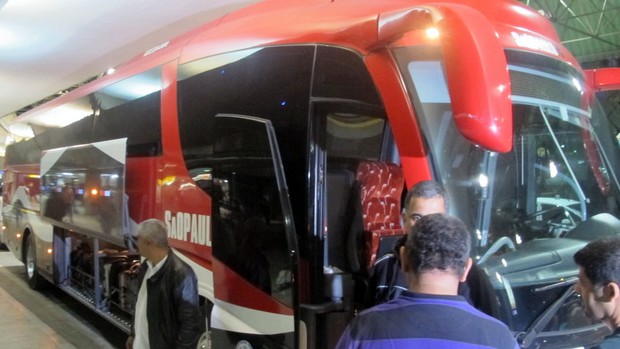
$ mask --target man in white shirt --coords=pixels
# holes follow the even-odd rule
[[[155,219],[150,219],[141,223],[138,227],[137,244],[140,255],[145,258],[140,268],[138,279],[141,285],[138,294],[132,331],[126,343],[126,349],[133,349],[196,348],[198,340],[204,331],[205,322],[202,318],[200,310],[196,276],[191,267],[174,254],[167,244],[167,229],[164,223]]]

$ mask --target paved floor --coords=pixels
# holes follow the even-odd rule
[[[122,348],[126,335],[122,332],[58,289],[51,287],[40,292],[32,290],[26,285],[23,265],[9,252],[0,250],[0,327],[2,335],[0,337],[0,348],[14,349],[39,348],[47,349]]]

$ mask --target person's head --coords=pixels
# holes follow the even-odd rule
[[[418,183],[411,188],[406,195],[402,215],[405,230],[407,231],[423,216],[433,213],[447,213],[448,199],[446,193],[440,184],[432,180],[425,180]]]
[[[574,255],[574,259],[579,268],[579,276],[575,291],[580,294],[587,315],[595,320],[599,320],[604,322],[613,329],[620,328],[620,236],[592,241]]]
[[[167,228],[163,221],[155,219],[149,219],[139,223],[137,231],[137,242],[138,252],[144,257],[152,260],[157,258],[157,256],[167,252],[168,248],[167,233]]]
[[[466,275],[472,263],[469,257],[471,242],[470,235],[464,223],[458,218],[442,213],[434,213],[422,217],[408,231],[405,247],[401,249],[401,259],[405,265],[405,271],[417,276],[429,272],[437,272],[451,276],[456,282],[465,280]]]

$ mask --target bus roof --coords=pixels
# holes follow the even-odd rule
[[[404,14],[417,8],[428,13],[435,22],[441,21],[441,8],[447,6],[465,6],[474,8],[485,16],[493,25],[504,47],[532,51],[564,61],[578,69],[578,62],[561,44],[552,24],[544,17],[521,3],[511,0],[498,1],[476,0],[447,1],[440,3],[405,0],[382,1],[370,0],[266,0],[226,15],[149,50],[120,66],[114,74],[105,76],[21,115],[17,121],[26,121],[30,118],[94,91],[102,87],[164,63],[179,59],[181,63],[207,56],[256,47],[289,44],[327,44],[348,47],[366,55],[380,44],[378,34],[382,15],[398,18],[399,11]],[[411,30],[419,29],[411,22]]]

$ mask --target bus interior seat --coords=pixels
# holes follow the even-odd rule
[[[354,181],[354,175],[351,170],[343,169],[328,169],[326,176],[327,195],[328,199],[327,222],[327,234],[328,258],[329,264],[343,270],[349,270],[346,256],[343,252],[346,247],[346,237],[348,229],[348,224],[351,220],[352,213],[349,207],[349,202]]]
[[[363,272],[372,266],[377,256],[377,252],[380,248],[382,237],[391,236],[399,236],[404,234],[400,220],[400,203],[404,185],[404,177],[401,169],[397,164],[372,161],[364,161],[359,164],[356,173],[356,182],[354,194],[357,196],[354,220],[348,238],[348,259],[353,272]]]

